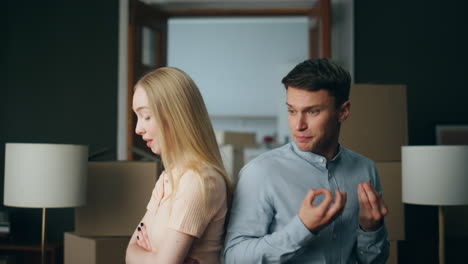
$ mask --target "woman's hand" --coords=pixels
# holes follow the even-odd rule
[[[143,222],[137,227],[137,239],[136,244],[140,247],[147,251],[151,252],[152,250],[151,244],[148,236],[146,227]]]

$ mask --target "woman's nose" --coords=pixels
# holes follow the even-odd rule
[[[144,130],[141,126],[139,122],[137,122],[135,129],[135,133],[139,135],[142,135],[144,132]]]

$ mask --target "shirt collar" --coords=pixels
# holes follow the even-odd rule
[[[294,141],[290,143],[294,152],[299,156],[309,162],[315,164],[322,164],[326,165],[328,163],[332,163],[336,162],[340,159],[342,151],[342,149],[341,145],[338,145],[338,151],[336,155],[332,159],[327,162],[327,161],[326,157],[317,154],[312,152],[304,151],[303,151],[299,149]]]

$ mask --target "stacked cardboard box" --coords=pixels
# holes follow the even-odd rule
[[[340,134],[340,144],[375,161],[380,176],[383,192],[383,198],[390,211],[384,220],[388,231],[391,248],[391,257],[387,263],[397,263],[397,240],[405,240],[404,209],[401,197],[401,146],[409,144],[408,143],[406,85],[387,85],[357,84],[352,86],[350,94],[351,108],[351,113],[347,121],[343,124]]]
[[[216,130],[215,133],[216,137],[223,161],[223,163],[232,183],[235,184],[237,181],[238,174],[241,169],[244,165],[244,154],[246,148],[252,148],[257,146],[256,141],[256,132],[238,132],[232,131]]]
[[[238,132],[234,131],[216,130],[215,133],[216,139],[218,143],[218,145],[232,145],[240,147],[255,147],[256,145],[256,133],[252,132]]]
[[[238,175],[244,164],[244,148],[242,147],[229,144],[230,145],[220,145],[219,148],[221,156],[223,160],[223,164],[230,179],[233,184],[237,182]]]
[[[71,264],[86,263],[93,264],[112,264],[125,263],[125,251],[130,238],[146,210],[146,206],[150,198],[158,175],[156,162],[128,162],[89,162],[88,169],[87,200],[86,205],[75,210],[75,233],[65,233],[64,242],[64,264]]]

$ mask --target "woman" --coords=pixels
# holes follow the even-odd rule
[[[231,191],[230,182],[225,171],[215,137],[203,99],[196,85],[188,75],[179,69],[166,67],[155,70],[142,77],[135,86],[133,101],[133,109],[138,118],[135,131],[147,142],[147,146],[155,153],[161,155],[165,169],[158,179],[151,198],[147,206],[147,211],[134,233],[127,248],[126,263],[217,263],[224,233],[224,225]]]

